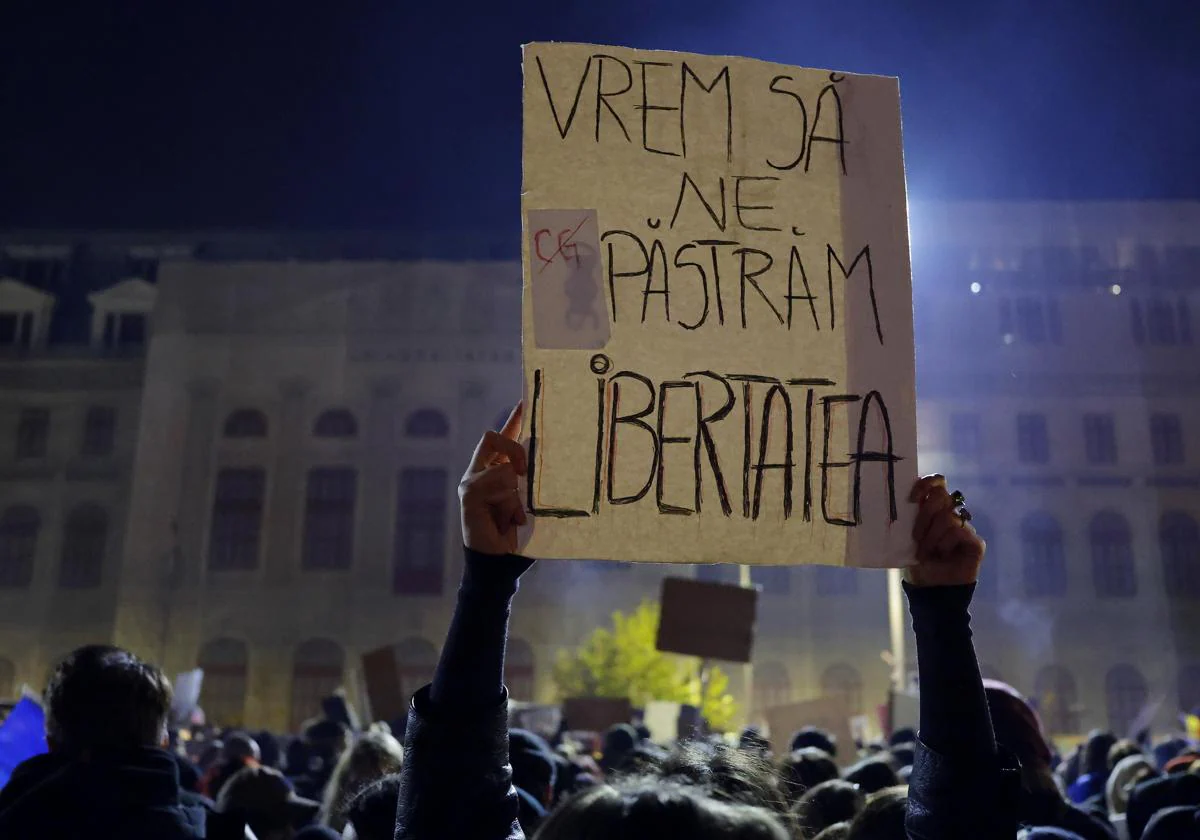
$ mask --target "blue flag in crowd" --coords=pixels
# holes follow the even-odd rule
[[[6,785],[13,771],[17,765],[29,758],[47,752],[44,730],[45,720],[44,713],[40,705],[26,696],[18,702],[0,726],[0,789]]]

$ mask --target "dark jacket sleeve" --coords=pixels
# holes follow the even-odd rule
[[[405,761],[402,769],[395,840],[524,840],[518,823],[519,801],[512,779],[508,750],[507,692],[503,685],[503,664],[509,614],[519,575],[529,567],[531,561],[517,556],[488,556],[469,551],[454,614],[432,683],[419,691],[412,700],[405,737]]]
[[[1016,835],[1018,820],[1019,769],[1016,760],[997,749],[972,640],[968,609],[974,586],[914,588],[906,585],[916,640],[921,693],[920,704],[921,727],[909,787],[906,827],[910,840],[1011,840]]]

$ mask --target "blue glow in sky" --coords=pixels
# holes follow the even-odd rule
[[[147,3],[79,4],[74,17],[64,21],[42,3],[0,17],[6,48],[0,52],[0,226],[501,228],[518,226],[521,42],[560,39],[753,56],[782,62],[901,76],[909,185],[913,198],[1200,198],[1200,4],[1192,0],[1051,0],[783,2],[532,1],[521,3]]]

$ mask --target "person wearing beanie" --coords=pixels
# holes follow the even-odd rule
[[[1085,812],[1066,801],[1055,781],[1051,767],[1054,759],[1039,718],[1022,695],[1011,685],[998,681],[984,679],[985,693],[997,743],[1014,754],[1020,765],[1021,792],[1018,808],[1018,817],[1021,824],[1027,827],[1057,828],[1073,832],[1086,840],[1116,840],[1116,832],[1108,822],[1095,814]]]
[[[636,730],[630,724],[618,724],[613,726],[605,733],[600,761],[600,766],[604,773],[608,774],[620,770],[626,759],[632,752],[639,741]]]
[[[1165,775],[1159,778],[1152,778],[1137,784],[1129,794],[1126,815],[1126,824],[1129,840],[1141,840],[1155,814],[1167,808],[1200,806],[1200,775],[1184,773]]]
[[[837,747],[836,738],[831,734],[812,726],[806,726],[793,735],[790,746],[792,752],[811,747],[821,750],[836,759],[837,755]]]

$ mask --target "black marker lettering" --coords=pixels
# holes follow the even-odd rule
[[[780,180],[773,176],[740,176],[734,176],[734,196],[735,216],[740,226],[748,230],[771,232],[779,232],[781,228],[766,226],[756,226],[749,223],[743,218],[743,211],[760,210],[767,211],[774,210],[774,206],[770,204],[758,205],[748,205],[742,203],[742,185],[746,182],[772,182]]]
[[[649,378],[633,372],[623,371],[613,375],[610,379],[612,395],[609,432],[607,497],[610,504],[615,505],[631,504],[640,500],[646,495],[654,481],[660,449],[655,429],[641,419],[655,412],[655,387]],[[616,436],[619,425],[631,425],[641,428],[652,437],[653,452],[646,480],[640,489],[634,495],[618,497],[614,495],[615,481],[614,475],[617,458]],[[633,380],[645,386],[648,393],[648,401],[646,407],[628,415],[620,415],[621,382],[622,378]]]
[[[670,63],[647,61],[636,61],[641,70],[641,90],[642,94],[641,105],[637,107],[642,113],[642,146],[645,151],[668,156],[680,156],[681,153],[657,148],[650,145],[649,115],[651,111],[667,112],[680,110],[677,106],[668,106],[650,103],[648,92],[648,76],[647,67],[670,67]]]
[[[659,444],[659,455],[657,460],[656,502],[659,514],[690,515],[698,510],[698,505],[695,509],[664,503],[666,449],[669,444],[680,444],[694,442],[692,437],[665,436],[664,429],[668,392],[673,389],[685,389],[693,391],[697,388],[696,383],[685,381],[667,381],[660,384],[658,402],[657,433]],[[698,470],[694,476],[698,487],[699,477]]]
[[[799,107],[802,122],[799,137],[800,147],[796,156],[791,163],[783,164],[776,164],[767,159],[766,164],[776,170],[785,171],[793,169],[804,159],[807,145],[807,137],[809,129],[807,109],[800,95],[777,86],[782,81],[794,81],[793,77],[784,75],[774,77],[768,87],[771,92],[783,95],[792,98]]]
[[[619,59],[610,55],[598,54],[594,56],[598,67],[597,82],[595,132],[595,139],[598,143],[600,139],[600,127],[601,107],[606,108],[611,115],[615,119],[627,142],[631,142],[630,136],[619,114],[608,101],[609,97],[619,96],[631,90],[633,85],[633,77],[629,66]],[[615,62],[623,69],[625,76],[625,85],[621,89],[612,91],[604,91],[604,82],[605,61]]]
[[[760,513],[764,471],[770,470],[783,470],[783,508],[785,521],[790,518],[792,506],[792,494],[794,462],[793,457],[793,427],[791,401],[789,395],[784,386],[777,384],[768,390],[764,403],[760,435],[758,458],[754,468],[756,472],[752,518],[757,521]],[[785,416],[785,457],[783,462],[775,463],[766,463],[772,416],[771,412],[773,401],[777,396],[782,398]]]
[[[527,509],[531,515],[554,518],[588,517],[589,513],[583,510],[555,507],[542,507],[537,504],[537,490],[539,483],[541,447],[540,427],[543,393],[543,370],[537,367],[534,371],[531,405],[529,450],[528,454]]]

